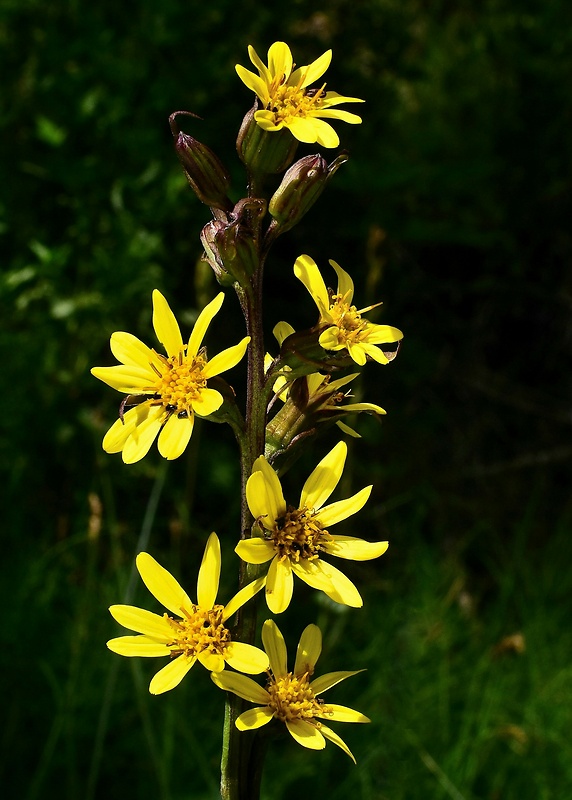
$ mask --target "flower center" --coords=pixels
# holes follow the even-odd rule
[[[270,534],[280,559],[287,558],[295,562],[305,559],[312,560],[318,558],[320,551],[324,550],[324,541],[331,538],[329,534],[316,519],[313,511],[306,508],[295,509],[290,506],[284,516],[277,520],[274,529]]]
[[[287,122],[296,117],[304,118],[317,109],[321,107],[324,94],[325,83],[320,89],[302,89],[300,85],[288,85],[284,77],[279,83],[275,81],[269,86],[270,98],[267,108],[276,115],[275,123]]]
[[[167,644],[171,651],[171,658],[183,654],[188,657],[195,657],[200,653],[206,650],[214,654],[224,655],[226,648],[232,639],[222,620],[223,605],[215,605],[210,611],[193,604],[193,613],[189,613],[183,608],[184,619],[174,619],[168,615],[163,614],[173,630],[173,640]]]
[[[348,341],[355,344],[364,338],[365,333],[367,336],[368,321],[362,318],[361,314],[354,305],[349,305],[341,294],[331,295],[329,313],[335,325],[339,329],[338,340],[341,344]]]
[[[207,361],[203,356],[198,355],[187,361],[184,356],[182,352],[177,356],[172,356],[168,358],[161,356],[166,368],[161,376],[155,392],[160,395],[162,403],[171,411],[177,411],[180,416],[183,412],[190,415],[192,406],[200,397],[201,393],[206,387],[207,380],[203,373]]]
[[[310,687],[308,672],[298,678],[289,672],[287,675],[279,678],[272,677],[267,687],[270,697],[269,705],[274,711],[277,718],[283,721],[288,721],[296,719],[311,719],[317,715],[321,716],[327,712],[323,703],[315,697],[314,693]]]

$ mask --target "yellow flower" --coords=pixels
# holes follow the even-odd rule
[[[319,310],[320,318],[320,326],[328,326],[319,336],[319,343],[325,350],[336,351],[347,349],[350,356],[358,365],[363,366],[368,357],[382,364],[387,364],[391,359],[376,345],[398,342],[403,338],[403,333],[395,327],[371,323],[362,318],[363,314],[377,307],[380,303],[359,310],[352,304],[354,287],[351,277],[333,260],[328,261],[336,272],[338,279],[338,287],[335,294],[327,288],[314,260],[306,255],[302,255],[295,261],[294,272],[310,293]]]
[[[150,555],[144,552],[139,554],[136,560],[137,568],[147,588],[176,618],[166,614],[162,616],[130,605],[112,605],[110,611],[115,620],[125,627],[142,635],[117,637],[106,643],[113,652],[126,656],[170,656],[172,660],[154,676],[149,687],[151,694],[160,694],[176,687],[198,659],[209,671],[218,672],[223,670],[226,662],[234,669],[256,675],[269,667],[266,653],[251,645],[233,641],[224,622],[264,587],[264,578],[258,579],[245,587],[225,606],[216,603],[221,566],[220,542],[213,532],[207,542],[198,576],[197,589],[198,603],[193,603],[175,578]]]
[[[340,441],[317,466],[304,484],[298,507],[286,506],[278,476],[262,455],[254,462],[252,474],[247,482],[246,493],[249,508],[256,521],[263,529],[263,535],[241,540],[234,551],[247,563],[260,564],[271,561],[266,581],[266,598],[269,609],[276,614],[283,612],[289,605],[292,596],[294,574],[310,586],[323,592],[335,602],[359,608],[364,604],[356,586],[338,569],[320,558],[323,553],[357,561],[375,559],[387,550],[388,542],[371,543],[355,537],[331,535],[327,529],[336,523],[358,512],[365,505],[373,487],[368,486],[349,498],[324,506],[341,478],[347,454],[347,445]]]
[[[263,688],[250,678],[228,671],[211,675],[213,682],[221,688],[260,705],[243,713],[236,719],[236,726],[241,731],[252,730],[262,727],[275,717],[284,722],[289,732],[298,743],[309,749],[319,750],[325,747],[327,739],[339,746],[355,762],[355,758],[343,740],[321,720],[366,723],[371,719],[348,707],[326,703],[318,696],[341,681],[362,671],[336,671],[311,680],[315,666],[322,649],[322,638],[320,629],[312,624],[306,627],[299,641],[294,669],[291,673],[287,671],[287,653],[284,638],[274,622],[268,619],[263,625],[262,634],[263,643],[270,660],[270,671],[267,686]]]
[[[238,75],[248,88],[255,92],[263,108],[255,112],[254,117],[259,126],[267,131],[277,131],[287,127],[295,138],[302,142],[319,144],[329,148],[338,147],[339,137],[325,118],[337,119],[354,124],[362,123],[361,117],[333,107],[346,102],[365,102],[357,98],[343,96],[331,91],[325,91],[325,83],[315,88],[307,88],[325,73],[331,61],[332,51],[328,50],[312,64],[294,69],[292,54],[287,44],[276,41],[268,50],[268,67],[264,64],[252,46],[248,47],[249,57],[260,75],[254,73],[239,65],[235,65]]]
[[[95,367],[91,371],[94,376],[127,396],[121,405],[120,416],[108,431],[103,441],[103,449],[109,453],[121,452],[124,463],[134,463],[144,457],[158,434],[158,448],[161,455],[168,459],[175,459],[183,453],[191,437],[195,415],[206,417],[219,409],[223,402],[223,396],[217,391],[207,386],[207,380],[235,366],[245,353],[250,337],[245,337],[238,344],[223,351],[208,362],[205,349],[201,345],[209,325],[220,309],[224,298],[224,293],[220,293],[199,314],[187,344],[183,343],[179,326],[166,300],[158,290],[153,291],[153,324],[155,332],[168,355],[161,355],[128,332],[116,332],[111,336],[110,345],[113,353],[121,365],[109,367]],[[122,408],[135,406],[124,413]]]

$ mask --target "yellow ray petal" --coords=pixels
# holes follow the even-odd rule
[[[240,731],[253,730],[267,724],[274,716],[274,710],[266,706],[262,707],[257,707],[242,713],[236,720],[236,726]]]
[[[324,707],[327,708],[327,713],[316,715],[335,721],[341,722],[364,723],[368,723],[372,721],[369,718],[359,712],[347,707],[329,703]]]
[[[225,660],[231,667],[239,672],[251,674],[259,674],[267,670],[269,666],[269,659],[266,653],[257,647],[246,643],[238,642],[232,642],[227,647],[225,656]]]
[[[250,59],[253,64],[258,70],[262,79],[267,82],[270,82],[272,77],[266,65],[262,61],[253,46],[248,45],[248,52]]]
[[[192,411],[202,417],[206,417],[219,409],[223,403],[223,396],[216,390],[207,387],[200,390],[200,395],[192,403]]]
[[[347,444],[341,440],[318,464],[304,484],[300,499],[300,508],[305,507],[318,511],[337,486],[342,474],[347,454]]]
[[[344,423],[339,419],[336,423],[337,427],[344,433],[354,438],[361,438],[360,434],[349,426]]]
[[[268,51],[268,68],[272,77],[286,78],[286,82],[291,75],[293,64],[293,58],[289,46],[283,42],[275,42],[270,47]]]
[[[284,126],[284,122],[278,121],[277,123],[274,112],[267,110],[257,110],[254,115],[254,119],[263,130],[272,131],[276,131],[281,130]]]
[[[116,332],[111,335],[110,344],[111,350],[114,356],[123,364],[148,368],[152,363],[162,371],[164,365],[155,352],[132,334],[125,332]]]
[[[333,535],[332,540],[328,540],[323,547],[328,554],[347,559],[358,561],[370,560],[378,557],[382,555],[387,551],[389,543],[387,541],[379,542],[368,542],[356,537],[339,536]]]
[[[326,529],[358,512],[366,503],[371,493],[373,487],[370,485],[349,498],[331,504],[323,508],[316,514],[316,518],[320,523]]]
[[[287,558],[281,560],[276,556],[271,563],[268,571],[266,585],[266,601],[269,609],[275,614],[279,614],[286,610],[291,600],[293,592],[293,575],[290,560]]]
[[[166,299],[158,290],[153,290],[153,326],[158,339],[165,349],[168,356],[178,356],[183,350],[183,342],[179,326],[175,317]]]
[[[310,143],[316,143],[318,136],[319,120],[309,117],[293,117],[286,120],[284,124],[291,132],[293,136],[301,142]],[[334,134],[339,144],[339,140],[334,131]],[[322,124],[327,125],[327,123]],[[337,144],[332,146],[337,146]]]
[[[327,91],[326,96],[322,99],[321,110],[335,106],[347,102],[355,102],[364,103],[365,101],[359,98],[344,96],[334,91]]]
[[[216,601],[219,585],[221,566],[221,555],[220,542],[216,534],[213,531],[208,538],[198,574],[197,587],[197,595],[198,605],[203,609],[208,610],[212,609]]]
[[[118,604],[110,606],[109,610],[114,619],[121,625],[131,630],[159,640],[161,642],[168,642],[173,640],[173,630],[170,624],[164,617],[146,610],[128,605]]]
[[[319,79],[327,70],[331,62],[332,54],[332,50],[328,50],[308,66],[301,67],[293,72],[290,81],[291,85],[297,85],[302,78],[301,88],[305,88]]]
[[[125,656],[132,657],[136,656],[143,657],[153,657],[170,655],[170,649],[164,644],[154,641],[148,637],[140,635],[135,636],[124,636],[115,638],[107,642],[107,647],[115,653]]]
[[[276,679],[287,676],[287,651],[285,641],[283,635],[274,621],[270,620],[266,620],[263,625],[262,630],[262,639],[264,647],[269,658],[270,667]]]
[[[299,641],[296,656],[294,671],[295,675],[300,676],[306,673],[310,675],[313,673],[315,665],[320,655],[322,648],[322,635],[319,627],[313,624],[309,624],[304,630]]]
[[[136,557],[136,565],[143,581],[150,592],[167,609],[180,617],[184,616],[182,609],[191,610],[192,603],[187,594],[175,578],[154,559],[150,554],[143,552]]]
[[[270,700],[270,695],[265,689],[251,679],[243,675],[226,670],[221,673],[211,673],[211,678],[218,687],[224,690],[230,691],[242,698],[251,702],[267,705]]]
[[[246,336],[236,345],[228,348],[222,351],[210,360],[207,364],[203,372],[205,377],[210,378],[215,376],[230,369],[240,362],[244,355],[250,341],[250,337]]]
[[[276,473],[263,456],[260,456],[253,465],[253,473],[247,481],[246,492],[247,501],[251,512],[255,519],[262,517],[261,521],[265,528],[273,531],[276,521],[286,513],[286,506],[279,478]]]
[[[352,607],[359,608],[363,606],[363,601],[357,589],[350,579],[339,570],[331,565],[320,560],[333,585],[333,591],[326,591],[326,593],[333,601]]]
[[[240,65],[236,65],[235,68],[239,77],[246,86],[258,96],[263,104],[266,105],[270,99],[267,84],[258,76]]]
[[[295,276],[301,281],[311,295],[318,308],[320,314],[325,313],[329,307],[329,299],[327,289],[323,279],[314,260],[307,255],[301,255],[296,260],[294,267]]]
[[[352,760],[355,765],[356,761],[355,758],[351,752],[348,747],[338,734],[331,729],[327,726],[322,723],[321,729],[320,729],[324,737],[335,744],[343,750]]]
[[[149,692],[152,694],[161,694],[174,688],[178,685],[195,663],[196,659],[195,657],[190,658],[183,655],[180,655],[160,670],[152,679],[149,686]]]
[[[363,344],[357,344],[355,345],[349,342],[347,344],[348,353],[354,362],[361,366],[365,365],[367,360],[366,355],[366,350]],[[376,349],[375,347],[371,346],[371,349]]]
[[[331,125],[321,119],[314,119],[312,120],[316,133],[316,142],[321,145],[328,148],[336,148],[340,143],[339,136]]]
[[[340,120],[350,124],[359,124],[362,122],[362,118],[358,115],[354,113],[343,110],[335,109],[326,109],[320,108],[318,113],[320,118],[328,118]]]
[[[286,727],[295,740],[301,745],[309,749],[320,750],[324,748],[326,744],[325,740],[320,731],[315,726],[304,720],[300,719],[295,719],[291,720],[286,720]]]
[[[354,285],[351,276],[344,270],[341,267],[338,263],[331,259],[330,258],[329,263],[334,269],[338,278],[338,288],[337,293],[341,295],[350,306],[352,303],[354,292]]]
[[[223,610],[222,617],[223,622],[232,616],[238,609],[259,592],[266,585],[266,576],[262,576],[241,589],[228,603]]]
[[[224,293],[220,292],[200,313],[196,321],[189,339],[187,351],[187,358],[192,358],[196,356],[201,346],[203,339],[212,320],[220,309],[224,300]]]
[[[364,341],[365,342],[360,343],[359,347],[364,354],[373,360],[384,365],[389,363],[389,359],[379,347]],[[348,348],[351,356],[354,358],[354,354],[351,348]],[[357,349],[357,345],[355,349]]]
[[[125,394],[139,394],[154,393],[158,375],[152,371],[150,367],[125,365],[116,365],[109,367],[95,367],[91,369],[91,374],[111,387]]]
[[[284,340],[295,332],[294,328],[288,323],[283,320],[275,325],[272,332],[278,343],[281,346]]]
[[[172,413],[168,418],[166,423],[160,432],[158,440],[158,448],[160,455],[169,460],[173,460],[179,457],[185,450],[192,435],[194,423],[194,415],[183,418],[179,418],[176,413]]]
[[[257,537],[253,537],[250,539],[241,540],[234,549],[237,554],[244,562],[255,564],[260,564],[265,563],[275,556],[275,550],[273,545],[270,541]]]
[[[126,442],[138,425],[142,423],[148,416],[150,409],[150,402],[146,402],[136,406],[125,413],[122,421],[119,417],[107,432],[103,439],[102,446],[107,453],[116,453],[122,451]]]
[[[385,344],[394,343],[402,340],[404,336],[401,330],[389,325],[378,325],[371,323],[368,326],[367,344]]]
[[[325,674],[317,678],[310,683],[310,687],[316,696],[326,691],[347,678],[357,674],[366,670],[356,670],[354,671],[338,671]]]
[[[217,653],[214,653],[204,650],[198,654],[198,660],[208,671],[216,673],[220,672],[224,670],[225,660],[223,656]]]
[[[164,409],[160,406],[155,407],[148,407],[148,412],[147,416],[143,421],[139,422],[129,437],[126,441],[122,451],[122,458],[125,464],[135,463],[144,457],[148,452],[164,422],[165,414]]]
[[[334,587],[332,582],[328,575],[323,568],[324,562],[320,559],[311,561],[301,559],[298,563],[292,562],[292,569],[295,574],[308,585],[315,589],[327,592],[334,591]]]
[[[340,329],[336,326],[331,326],[320,334],[318,341],[321,347],[327,350],[337,351],[345,349],[345,345],[339,341],[340,333]],[[365,356],[363,356],[364,362],[365,364]]]

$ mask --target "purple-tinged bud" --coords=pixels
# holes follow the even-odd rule
[[[272,197],[269,204],[269,211],[280,233],[287,231],[297,224],[318,199],[330,178],[349,157],[347,153],[341,153],[329,166],[323,157],[319,154],[306,156],[300,159],[287,170],[279,187]]]
[[[201,233],[201,239],[205,252],[205,256],[221,285],[227,286],[237,282],[244,286],[259,264],[260,258],[256,236],[253,230],[253,223],[257,224],[258,218],[265,213],[266,207],[265,201],[253,198],[248,198],[240,201],[229,215],[231,221],[214,220],[206,224]]]
[[[254,114],[258,107],[257,100],[252,108],[248,111],[243,120],[238,136],[236,146],[239,157],[247,167],[250,173],[256,175],[273,174],[285,171],[294,158],[298,143],[288,129],[284,128],[278,131],[267,131],[260,127],[254,118]]]
[[[170,127],[175,140],[175,149],[184,169],[186,177],[191,187],[200,201],[212,208],[227,211],[232,210],[233,205],[227,195],[230,183],[229,174],[216,154],[207,146],[185,133],[179,130],[176,117],[182,114],[197,117],[190,112],[180,111],[173,113],[169,118]]]

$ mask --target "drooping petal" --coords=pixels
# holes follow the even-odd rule
[[[214,317],[220,309],[224,300],[224,293],[220,292],[212,301],[210,301],[200,313],[196,321],[190,336],[187,349],[187,358],[189,359],[196,356],[201,346],[204,337],[208,328]]]
[[[221,566],[221,553],[220,542],[216,534],[213,531],[208,538],[198,574],[197,587],[197,595],[198,605],[203,609],[208,610],[212,609],[215,604],[219,585]]]
[[[309,143],[315,143],[318,138],[318,127],[319,120],[309,117],[293,117],[284,121],[284,126],[287,127],[295,138],[302,142]],[[335,136],[338,144],[340,142],[334,131]],[[327,123],[322,124],[327,125]],[[337,144],[332,146],[337,146]]]
[[[144,583],[153,596],[167,609],[180,617],[184,616],[182,609],[190,609],[192,605],[190,598],[174,577],[165,569],[148,553],[142,552],[137,556],[136,561],[137,568]]]
[[[236,345],[228,348],[222,351],[210,360],[204,369],[203,373],[206,378],[210,378],[215,376],[230,369],[240,362],[244,355],[250,341],[250,337],[246,336]]]
[[[146,636],[135,635],[137,636],[124,636],[115,638],[107,642],[107,647],[115,653],[125,656],[132,657],[136,656],[143,657],[153,657],[169,655],[171,651],[166,645],[156,641]]]
[[[363,606],[363,601],[357,589],[350,579],[339,570],[332,565],[321,560],[320,561],[325,571],[331,580],[334,588],[333,591],[326,591],[326,593],[333,601],[352,607],[359,608]]]
[[[264,647],[269,658],[270,666],[275,678],[281,678],[287,676],[287,651],[285,641],[283,635],[274,621],[270,620],[266,620],[263,625],[262,630],[262,639]]]
[[[184,655],[180,655],[173,660],[160,670],[152,679],[149,686],[149,692],[152,694],[161,694],[176,687],[182,680],[195,663],[197,657],[188,657]]]
[[[242,731],[255,729],[263,726],[270,722],[274,716],[274,712],[273,709],[267,706],[250,709],[240,715],[236,721],[236,727]]]
[[[324,562],[320,559],[310,561],[303,559],[298,562],[292,562],[292,569],[295,574],[308,585],[315,589],[327,592],[334,591],[333,583],[326,572],[323,568]]]
[[[356,670],[354,671],[338,671],[325,674],[317,678],[310,683],[310,687],[316,696],[317,695],[321,694],[336,685],[343,680],[366,670]]]
[[[348,747],[338,734],[331,729],[327,726],[322,723],[321,727],[320,729],[324,737],[335,744],[343,750],[352,760],[355,765],[356,761],[355,758]]]
[[[225,660],[231,667],[239,672],[251,674],[259,674],[267,670],[269,666],[269,659],[266,653],[259,648],[246,643],[232,641],[227,647],[225,656]]]
[[[359,347],[365,356],[369,356],[373,360],[384,365],[389,363],[389,359],[379,347],[364,341],[365,342],[360,343]],[[354,358],[354,354],[350,348],[348,348],[351,356]]]
[[[223,622],[230,618],[233,614],[264,587],[266,583],[266,576],[262,576],[241,589],[224,608],[222,614],[222,618]]]
[[[386,415],[386,410],[375,404],[365,402],[363,403],[353,403],[345,404],[339,408],[345,412],[361,412],[372,413],[380,415]]]
[[[216,673],[220,672],[224,670],[225,660],[221,654],[211,652],[207,650],[203,650],[198,655],[198,660],[208,671]]]
[[[403,339],[404,335],[400,330],[392,326],[386,325],[379,325],[371,323],[368,326],[367,344],[386,344],[398,342]]]
[[[354,361],[356,363],[361,366],[364,366],[367,360],[365,346],[362,344],[354,344],[350,342],[347,342],[347,346],[348,352],[350,356]],[[375,350],[375,347],[371,346],[371,349]]]
[[[148,452],[164,422],[165,414],[163,407],[159,406],[153,407],[149,405],[147,417],[143,421],[139,422],[129,437],[126,441],[122,451],[122,458],[125,464],[129,464],[134,463],[142,459]]]
[[[301,745],[309,749],[320,750],[324,748],[326,744],[325,740],[318,728],[305,720],[301,719],[293,719],[291,720],[286,720],[286,727],[295,740]]]
[[[272,78],[268,69],[256,52],[256,50],[250,44],[248,47],[248,53],[251,61],[258,70],[262,79],[269,83]]]
[[[320,334],[318,341],[321,347],[325,349],[325,350],[338,351],[346,348],[346,344],[340,341],[340,329],[336,326],[330,326]]]
[[[267,705],[270,700],[270,695],[265,689],[250,678],[238,673],[227,670],[221,672],[211,674],[211,678],[218,687],[224,690],[230,691],[242,698],[251,702]]]
[[[145,394],[154,392],[158,376],[149,367],[126,365],[116,365],[109,367],[95,367],[91,369],[91,374],[111,387],[124,394]]]
[[[114,619],[121,625],[128,629],[155,639],[165,643],[173,640],[173,629],[169,623],[164,617],[146,610],[129,605],[118,604],[110,606],[109,610]]]
[[[290,81],[291,85],[297,85],[302,79],[301,88],[305,88],[319,79],[327,70],[331,62],[332,56],[332,50],[330,49],[324,53],[317,59],[309,65],[301,67],[293,72]]]
[[[378,557],[382,555],[387,551],[389,544],[387,541],[377,542],[369,542],[356,537],[341,536],[333,535],[331,540],[324,543],[324,549],[328,554],[351,560],[360,561],[370,560]]]
[[[155,352],[132,334],[125,332],[116,332],[112,334],[110,341],[110,347],[113,354],[117,360],[127,365],[142,367],[147,368],[152,364],[161,370],[164,368],[164,364]]]
[[[277,121],[274,112],[264,109],[255,112],[254,117],[255,120],[262,129],[268,131],[280,131],[284,126],[283,120]]]
[[[331,125],[323,120],[314,118],[313,122],[316,133],[316,142],[321,145],[328,148],[333,148],[338,147],[339,143],[340,143],[339,136]]]
[[[302,490],[300,500],[300,508],[304,507],[318,511],[333,492],[341,477],[347,455],[347,444],[341,440],[319,463],[307,479]]]
[[[322,635],[319,627],[313,624],[309,624],[304,630],[300,638],[297,650],[294,671],[294,675],[299,676],[303,675],[307,673],[311,676],[322,649]]]
[[[367,501],[371,493],[372,485],[364,488],[349,498],[335,502],[323,508],[318,511],[315,518],[326,529],[335,524],[351,516],[361,510]]]
[[[245,85],[259,97],[264,106],[270,101],[267,84],[258,76],[240,65],[236,65],[235,68],[238,75]]]
[[[158,440],[158,449],[161,456],[169,460],[173,460],[179,457],[185,450],[190,440],[193,431],[194,423],[194,415],[181,418],[173,412],[168,418],[166,423],[160,432]]]
[[[322,98],[321,109],[329,108],[347,102],[357,102],[361,103],[365,102],[363,99],[352,97],[342,95],[334,91],[327,91],[326,96]]]
[[[235,551],[240,558],[247,563],[256,564],[260,564],[265,563],[275,556],[275,550],[272,542],[258,537],[251,537],[253,538],[241,540],[235,547]]]
[[[316,715],[319,716],[323,716],[334,721],[342,722],[363,723],[367,723],[372,722],[368,717],[353,709],[339,705],[329,703],[324,707],[328,710],[322,715]]]
[[[222,395],[216,390],[207,387],[202,389],[197,399],[193,400],[192,407],[193,412],[202,417],[206,417],[219,409],[223,403],[224,400]]]
[[[329,299],[327,289],[323,279],[315,262],[309,255],[301,255],[296,260],[294,267],[294,274],[304,285],[314,300],[321,315],[327,312],[329,305]]]
[[[151,405],[151,401],[146,401],[127,411],[123,416],[123,421],[119,417],[107,432],[103,439],[102,446],[107,453],[114,453],[121,452],[126,442],[138,426],[148,417]]]
[[[334,269],[338,278],[338,285],[337,294],[340,294],[350,306],[352,303],[354,292],[354,284],[350,275],[344,270],[341,267],[338,263],[331,259],[330,258],[329,263]]]
[[[326,118],[337,119],[352,124],[359,124],[362,122],[362,118],[358,115],[344,110],[334,109],[328,109],[320,108],[318,113],[320,118]]]
[[[271,563],[267,576],[266,587],[266,599],[268,607],[273,614],[279,614],[286,610],[291,600],[293,592],[293,577],[291,563],[289,557],[281,560],[277,555]]]
[[[261,518],[262,523],[268,530],[273,530],[277,519],[283,516],[287,510],[279,478],[276,473],[266,461],[262,455],[254,462],[253,472],[247,482],[246,489],[246,497],[249,508],[255,520]]]
[[[175,317],[166,299],[158,290],[154,290],[152,295],[153,299],[153,326],[158,339],[165,349],[168,356],[178,356],[183,350],[183,342],[179,326]]]
[[[295,332],[294,328],[288,323],[283,320],[275,325],[272,332],[278,343],[281,346],[284,340]]]

